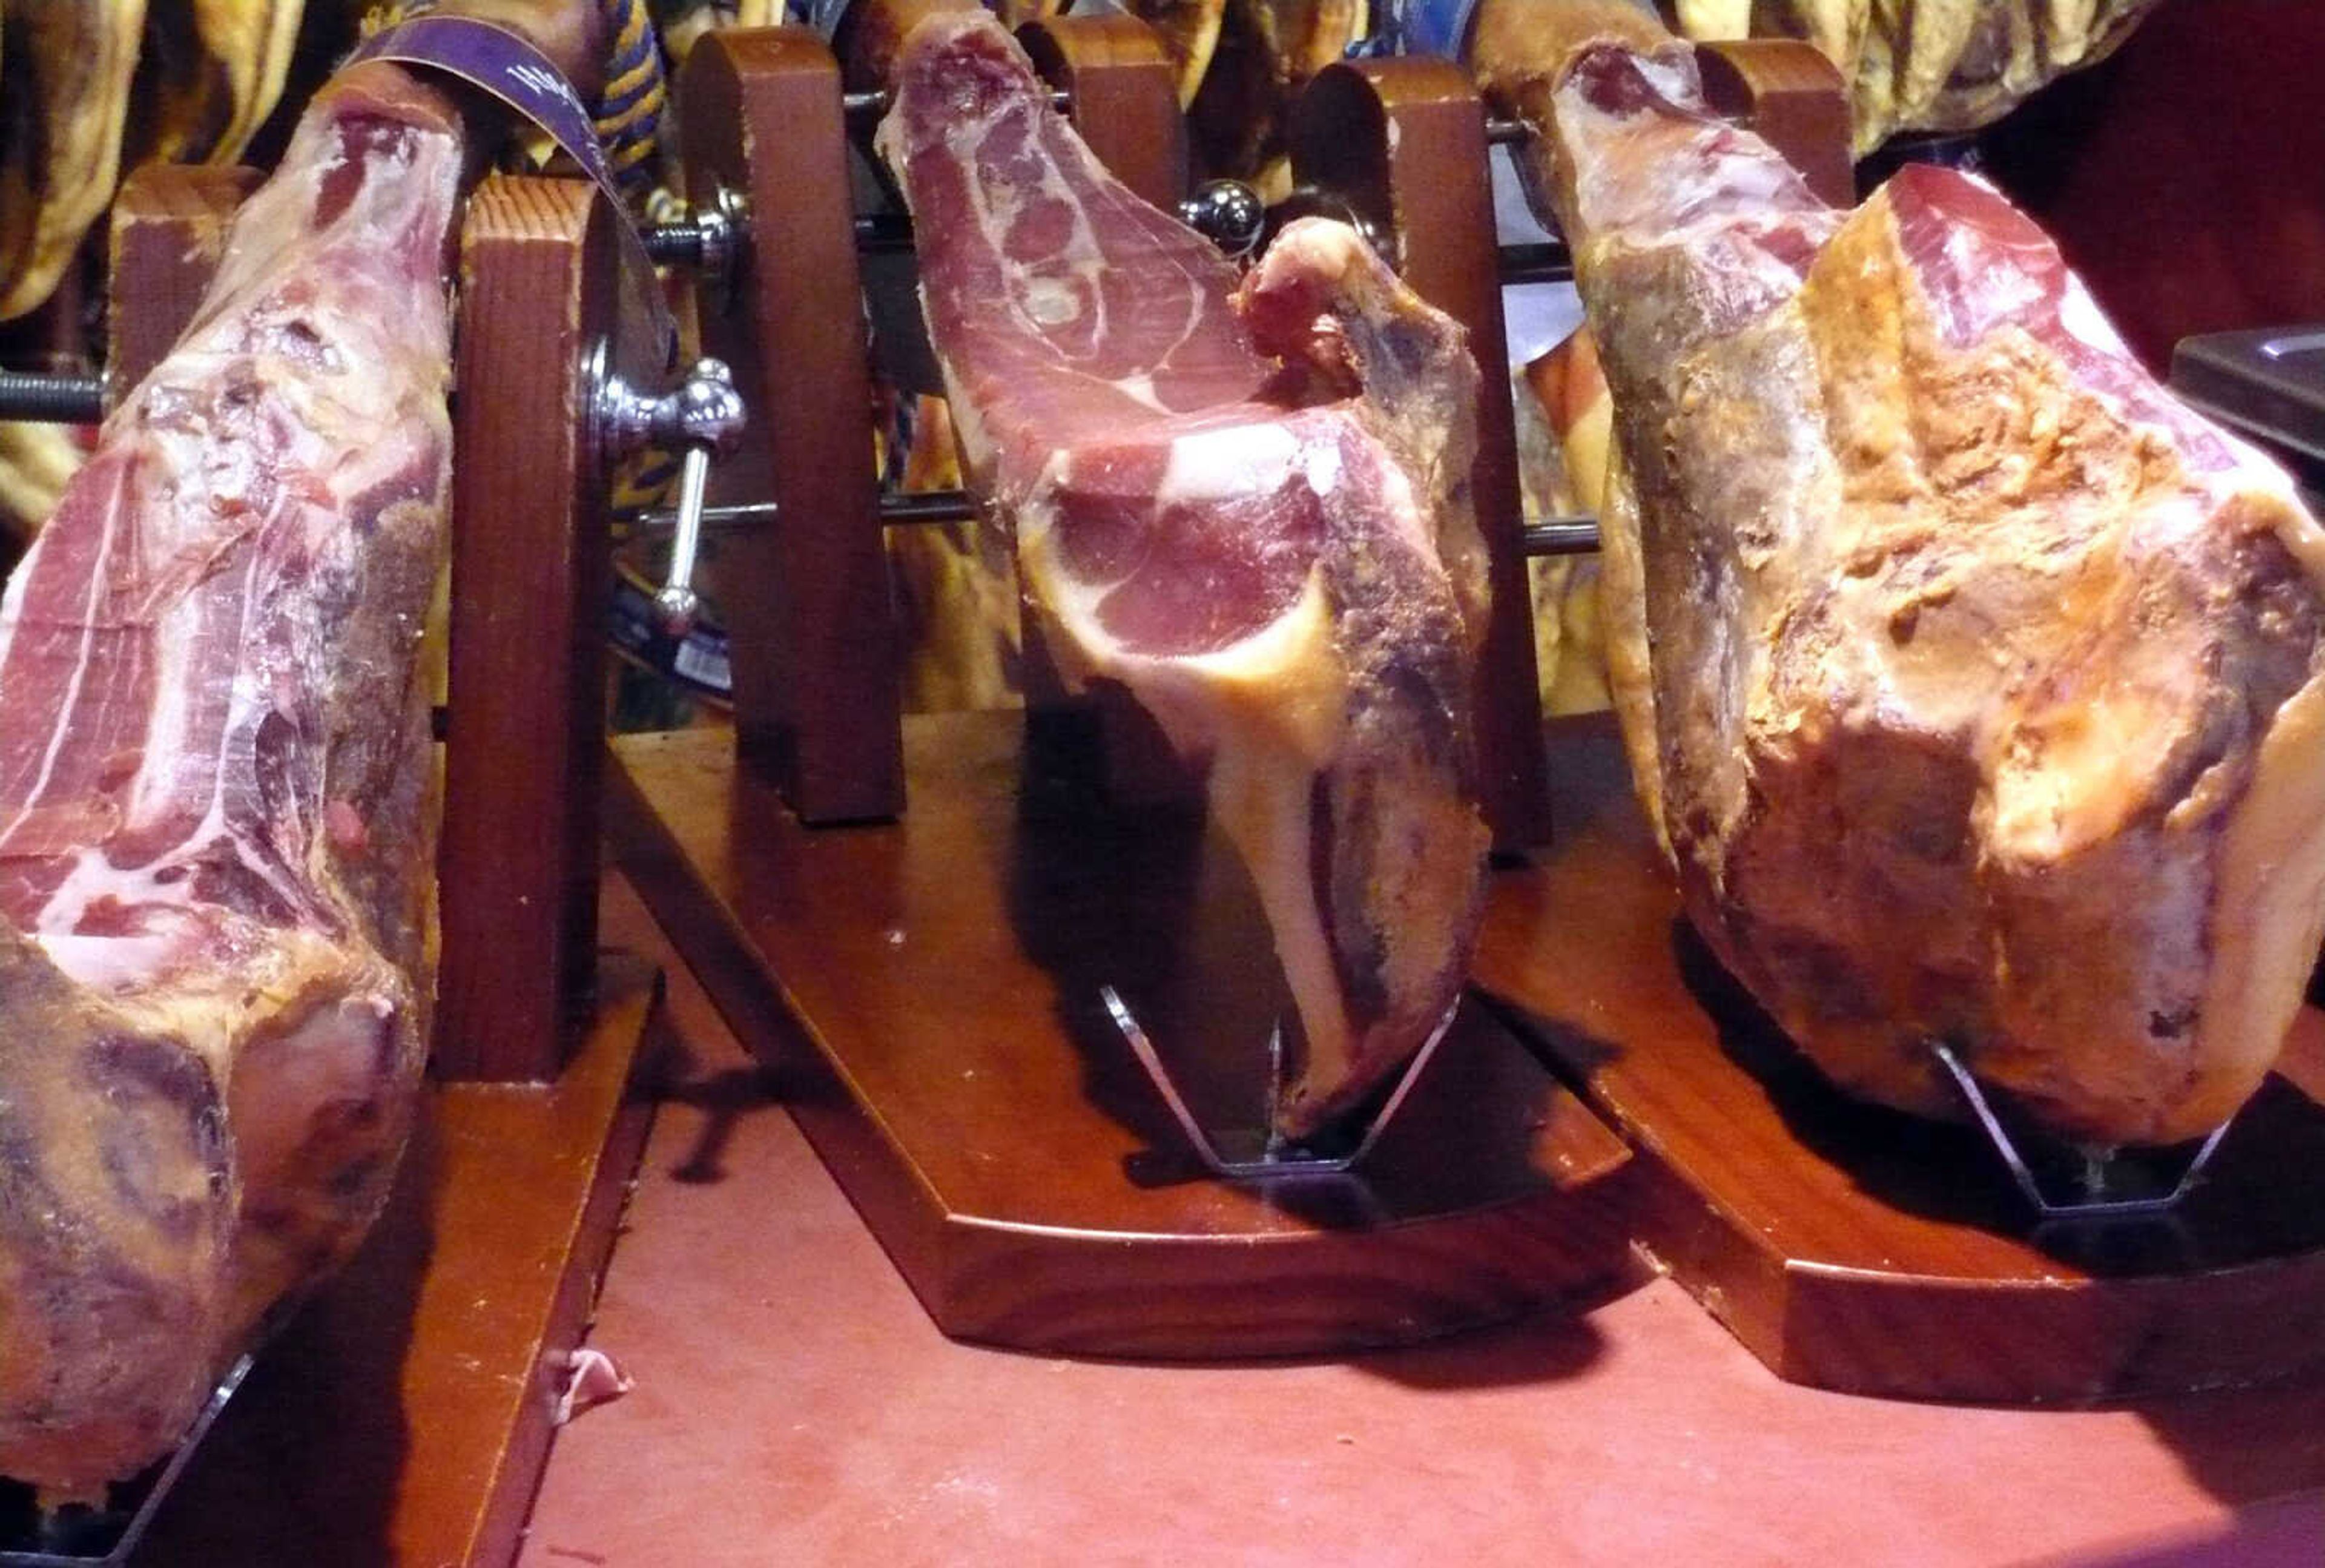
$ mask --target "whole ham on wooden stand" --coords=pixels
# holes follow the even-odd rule
[[[1912,1110],[1947,1114],[1959,1103],[1931,1050],[1941,1042],[2058,1135],[2096,1146],[2185,1140],[2225,1122],[2263,1080],[2300,1002],[2325,913],[2325,539],[2276,467],[2174,401],[2135,363],[2046,237],[1980,181],[1911,166],[1852,214],[1827,208],[1762,141],[1709,115],[1690,55],[1627,5],[1487,0],[1472,39],[1480,79],[1537,129],[1538,176],[1561,216],[1615,403],[1619,450],[1607,520],[1608,662],[1637,785],[1676,868],[1691,923],[1800,1046],[1844,1088]]]
[[[421,636],[444,559],[450,468],[448,237],[462,187],[500,121],[395,65],[373,61],[344,71],[314,98],[275,176],[241,210],[208,299],[179,345],[122,403],[0,606],[0,701],[12,716],[0,753],[0,1471],[59,1496],[85,1495],[142,1467],[175,1442],[220,1373],[279,1304],[351,1254],[384,1196],[411,1120],[433,992],[435,788]],[[595,60],[589,5],[477,1],[449,7],[514,24],[569,70]]]
[[[976,10],[931,14],[904,40],[881,144],[914,210],[923,301],[972,480],[1014,526],[1022,580],[1070,673],[1125,685],[1187,757],[1207,763],[1212,811],[1252,870],[1298,1010],[1300,1073],[1278,1112],[1280,1131],[1302,1138],[1352,1106],[1422,1046],[1459,999],[1479,908],[1487,838],[1475,802],[1468,696],[1485,568],[1468,494],[1478,376],[1458,326],[1403,288],[1349,227],[1313,219],[1287,228],[1244,283],[1212,245],[1124,189],[1050,107],[1048,90],[1000,25]]]

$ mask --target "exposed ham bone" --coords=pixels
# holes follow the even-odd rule
[[[273,1304],[349,1252],[384,1199],[418,1086],[434,962],[432,757],[419,641],[443,558],[450,452],[444,244],[462,172],[462,130],[444,101],[389,67],[346,72],[309,109],[278,172],[236,218],[225,261],[194,326],[106,423],[99,445],[0,600],[0,1472],[72,1493],[133,1472],[170,1445]]]
[[[1510,6],[1481,35],[1481,67],[1494,90],[1533,120],[1614,396],[1624,481],[1607,510],[1610,672],[1643,795],[1660,821],[1693,924],[1814,1061],[1851,1090],[1924,1113],[1955,1109],[1929,1047],[1942,1039],[2060,1134],[2102,1145],[2188,1138],[2228,1118],[2265,1074],[2298,1004],[2325,915],[2325,540],[2277,468],[2173,402],[2131,357],[2050,242],[1986,185],[1945,170],[1910,167],[1852,215],[1825,209],[1762,142],[1709,116],[1684,51],[1544,36],[1545,15]]]
[[[1310,1135],[1413,1054],[1458,997],[1477,919],[1486,839],[1471,789],[1467,700],[1471,646],[1463,612],[1483,580],[1467,491],[1477,376],[1455,325],[1402,288],[1348,228],[1318,222],[1288,229],[1242,290],[1213,246],[1115,182],[1049,106],[1047,90],[997,23],[976,13],[932,17],[906,41],[880,144],[915,213],[924,305],[973,483],[1015,526],[1022,580],[1070,676],[1121,682],[1158,720],[1182,755],[1208,760],[1211,808],[1252,870],[1299,1015],[1303,1072],[1278,1113],[1288,1136]]]

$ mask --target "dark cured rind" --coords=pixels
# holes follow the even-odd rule
[[[1439,313],[1415,311],[1403,285],[1368,246],[1296,245],[1272,248],[1245,280],[1235,297],[1237,311],[1257,350],[1284,362],[1284,396],[1338,398],[1391,455],[1413,485],[1434,527],[1437,557],[1453,588],[1472,653],[1482,640],[1489,614],[1487,553],[1470,488],[1477,446],[1477,417],[1481,376],[1461,326]],[[1293,369],[1306,366],[1315,385],[1301,387]]]
[[[1316,775],[1311,876],[1355,1038],[1349,1068],[1338,1084],[1301,1083],[1282,1112],[1286,1130],[1299,1137],[1322,1127],[1365,1099],[1442,1022],[1460,993],[1483,905],[1482,836],[1475,809],[1475,760],[1468,725],[1470,655],[1457,618],[1444,615],[1445,586],[1417,556],[1349,551],[1327,552],[1324,570],[1337,615],[1338,648],[1350,671],[1342,756],[1357,761]],[[1394,988],[1385,983],[1399,949],[1433,949],[1440,957],[1433,973]]]
[[[181,1043],[142,1035],[91,1008],[88,994],[60,975],[40,950],[0,925],[0,1423],[9,1471],[74,1493],[130,1472],[174,1441],[208,1389],[236,1195],[221,1135],[223,1099],[206,1063]],[[87,1128],[79,1139],[60,1137],[61,1128]]]

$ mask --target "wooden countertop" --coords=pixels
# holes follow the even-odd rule
[[[1870,1400],[1780,1383],[1672,1283],[1657,1280],[1574,1318],[1541,1319],[1418,1348],[1347,1359],[1192,1367],[1056,1359],[958,1345],[939,1334],[780,1107],[781,1089],[755,1070],[638,910],[609,914],[607,940],[665,955],[675,1030],[688,1058],[656,1124],[591,1337],[636,1379],[628,1396],[585,1414],[558,1437],[519,1559],[525,1568],[793,1563],[2317,1563],[2325,1553],[2325,1384],[2312,1383],[2091,1410],[2005,1410]]]

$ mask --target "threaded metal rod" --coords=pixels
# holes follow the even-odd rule
[[[102,377],[95,376],[41,375],[0,369],[0,420],[71,424],[97,423],[104,415],[105,385]]]
[[[659,264],[697,264],[701,252],[701,239],[699,227],[691,221],[647,225],[640,229],[640,238],[649,258]]]

